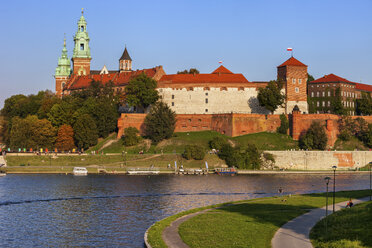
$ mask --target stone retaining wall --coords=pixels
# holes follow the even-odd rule
[[[273,154],[276,160],[275,165],[282,169],[303,170],[329,170],[332,166],[336,165],[338,167],[337,170],[345,170],[354,169],[362,167],[366,165],[370,162],[372,162],[372,151],[266,151],[269,153]]]

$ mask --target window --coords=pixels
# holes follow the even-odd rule
[[[319,92],[317,92],[317,97],[319,97]]]
[[[331,92],[329,90],[328,92],[328,97],[332,96],[331,95]]]
[[[328,101],[328,107],[330,107],[330,101]]]
[[[299,93],[299,88],[297,86],[295,89],[296,94],[297,93]]]
[[[80,29],[81,32],[85,31],[84,30],[84,26],[81,26]]]
[[[298,79],[298,83],[301,84],[302,83],[302,79]]]
[[[319,107],[319,101],[317,101],[317,107]]]
[[[82,42],[80,45],[80,50],[83,51],[84,51],[84,44]]]
[[[311,97],[314,97],[314,92],[311,92]]]
[[[174,102],[172,102],[172,106],[174,106]]]
[[[205,101],[206,105],[208,102],[208,98],[206,98]]]
[[[323,90],[322,95],[324,98],[325,96],[325,92]]]
[[[206,96],[208,96],[208,93],[205,93]]]
[[[191,119],[188,119],[188,122],[191,123]]]
[[[65,86],[65,82],[62,82],[62,90]]]
[[[295,84],[296,83],[296,79],[292,79],[292,83]]]
[[[208,109],[205,109],[205,112],[208,112]]]
[[[174,95],[172,95],[172,99],[174,99]]]
[[[323,101],[322,104],[323,107],[325,107],[325,101]]]

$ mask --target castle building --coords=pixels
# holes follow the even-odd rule
[[[77,30],[74,37],[74,46],[72,60],[73,64],[71,70],[71,65],[67,55],[66,42],[65,39],[61,57],[58,60],[58,65],[55,72],[55,91],[57,96],[69,95],[72,91],[78,91],[87,88],[92,81],[99,81],[104,85],[112,82],[115,92],[122,92],[131,79],[143,73],[157,81],[165,74],[162,66],[157,66],[149,69],[135,70],[132,69],[132,60],[126,47],[125,48],[123,53],[119,60],[119,70],[108,70],[106,66],[104,65],[101,70],[91,70],[90,64],[92,58],[89,44],[90,40],[87,30],[87,23],[82,12],[82,14],[77,24]]]
[[[336,93],[341,98],[341,102],[344,107],[349,115],[355,115],[356,104],[356,100],[361,98],[363,92],[368,94],[372,97],[372,86],[370,85],[353,82],[346,79],[333,74],[328,74],[316,80],[309,82],[308,91],[309,101],[311,106],[312,112],[317,113],[332,113],[332,101],[337,97]]]

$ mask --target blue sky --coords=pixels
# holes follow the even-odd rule
[[[0,5],[0,23],[1,27],[0,46],[0,108],[5,99],[14,94],[30,94],[46,89],[54,90],[54,80],[53,75],[62,49],[64,33],[66,33],[68,53],[72,56],[73,40],[82,6],[88,24],[87,29],[91,39],[90,43],[92,59],[91,69],[100,69],[104,64],[110,69],[118,69],[118,61],[126,44],[133,61],[134,69],[147,68],[162,64],[167,74],[171,74],[192,67],[198,68],[202,73],[208,73],[218,67],[218,61],[222,60],[224,65],[233,72],[243,73],[250,82],[276,79],[276,67],[290,56],[287,47],[293,47],[295,57],[309,66],[309,73],[318,78],[326,74],[333,73],[353,81],[372,84],[372,1],[315,0],[311,1],[249,1],[192,0],[184,1],[169,0],[145,1],[38,1],[6,1]]]

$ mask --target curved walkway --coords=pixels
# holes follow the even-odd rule
[[[279,229],[275,234],[273,238],[271,243],[273,248],[299,248],[297,247],[306,248],[311,248],[313,247],[310,241],[309,236],[310,231],[315,224],[325,216],[326,212],[326,207],[314,209],[309,212],[298,217],[288,222]],[[337,211],[345,207],[348,201],[344,202],[338,203],[335,206],[335,210]],[[358,199],[354,199],[353,202],[355,204],[361,203],[367,201],[369,201],[369,197]],[[328,213],[331,214],[332,212],[332,204],[328,206]]]

